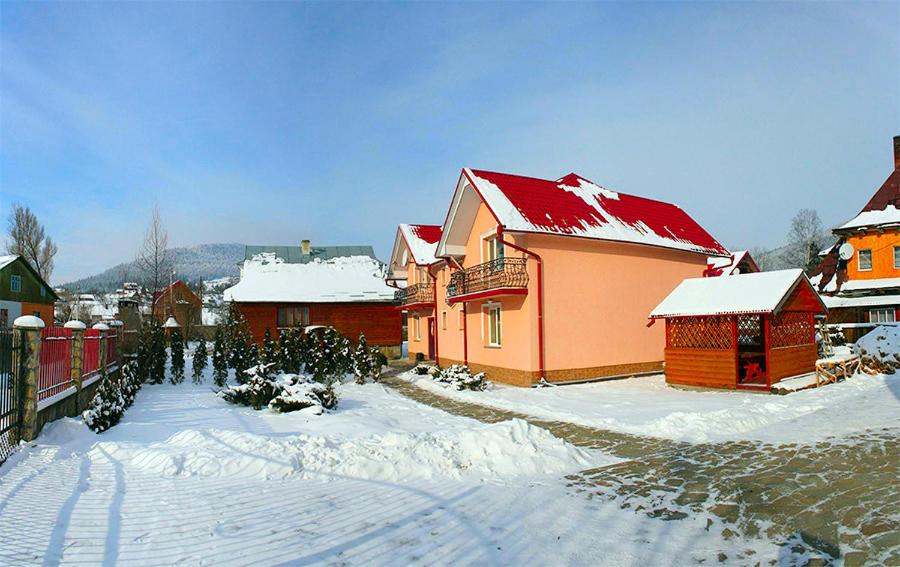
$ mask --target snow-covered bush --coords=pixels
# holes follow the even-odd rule
[[[857,341],[853,349],[855,353],[860,355],[863,367],[872,372],[887,374],[894,374],[900,367],[900,327],[894,326],[878,326]]]
[[[371,376],[374,382],[380,381],[382,371],[384,366],[387,365],[387,357],[383,354],[378,346],[374,346],[370,349],[371,367]]]
[[[434,377],[440,374],[440,370],[436,366],[423,363],[419,363],[411,370],[414,374],[422,376],[428,375]]]
[[[143,325],[139,338],[137,353],[137,363],[141,381],[154,384],[159,384],[163,382],[165,377],[165,369],[167,356],[166,352],[165,335],[163,328],[156,321],[151,319]]]
[[[194,384],[201,384],[203,380],[203,373],[208,364],[208,352],[205,340],[200,340],[194,351],[192,361],[192,374]]]
[[[121,391],[126,407],[130,407],[133,403],[136,395],[142,384],[136,360],[131,360],[122,367],[121,383]]]
[[[251,406],[257,410],[266,406],[277,394],[280,388],[271,372],[269,364],[260,364],[245,371],[247,377],[241,384],[223,389],[220,394],[226,401],[237,404]]]
[[[467,366],[454,364],[445,369],[441,369],[434,373],[429,372],[433,379],[437,381],[448,385],[454,387],[459,390],[485,391],[490,383],[485,378],[484,373],[472,374]]]
[[[279,353],[279,346],[274,339],[269,328],[266,328],[262,348],[259,354],[259,362],[270,365],[273,372],[281,371],[281,363]]]
[[[353,353],[352,362],[352,371],[355,377],[356,384],[364,384],[366,380],[372,373],[372,362],[371,357],[364,334],[360,334],[358,340],[357,346]]]
[[[286,373],[295,374],[299,373],[302,369],[301,336],[297,329],[286,329],[281,331],[279,338],[279,352],[280,370]]]
[[[324,384],[317,382],[306,376],[298,375],[283,375],[282,379],[277,382],[280,392],[269,402],[268,407],[274,411],[284,413],[306,409],[310,408],[312,413],[320,413],[324,409],[332,409],[336,407],[338,402],[338,396],[331,382]]]
[[[125,363],[118,378],[104,374],[87,410],[82,413],[83,420],[88,427],[97,433],[103,432],[119,422],[126,409],[133,404],[135,397],[143,382],[139,370],[136,357]]]
[[[170,351],[171,365],[170,380],[172,384],[178,384],[182,382],[184,378],[185,359],[184,356],[184,341],[180,332],[176,328],[172,333],[170,339]]]

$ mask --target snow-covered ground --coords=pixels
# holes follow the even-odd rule
[[[519,412],[543,419],[565,421],[612,431],[695,442],[753,439],[772,442],[807,442],[884,427],[900,427],[900,375],[859,375],[840,383],[780,396],[736,391],[688,391],[667,387],[663,374],[620,380],[532,389],[495,384],[490,390],[482,392],[458,391],[445,387],[428,377],[407,373],[401,376],[421,387],[450,397],[501,409]]]
[[[664,564],[715,558],[719,552],[740,553],[748,544],[711,535],[702,516],[672,523],[622,509],[614,502],[579,495],[568,489],[564,474],[620,461],[603,453],[580,450],[521,420],[488,425],[418,404],[381,385],[344,385],[339,410],[325,415],[282,414],[226,404],[206,386],[186,384],[145,386],[120,424],[97,436],[78,419],[64,419],[47,426],[41,436],[0,467],[0,564],[269,564],[273,563],[306,564]],[[757,550],[777,554],[774,545]]]

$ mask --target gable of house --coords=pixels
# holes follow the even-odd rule
[[[55,292],[38,274],[22,256],[10,255],[8,256],[0,256],[0,300],[27,303],[47,304],[52,305],[59,297]]]

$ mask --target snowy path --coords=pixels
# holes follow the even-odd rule
[[[726,541],[738,538],[759,538],[781,544],[778,561],[783,564],[805,564],[810,557],[843,558],[850,563],[900,564],[900,508],[896,480],[900,474],[900,429],[866,428],[866,422],[852,424],[860,433],[800,444],[735,441],[697,444],[598,429],[568,422],[547,420],[474,403],[483,393],[450,392],[438,386],[422,388],[424,381],[409,381],[409,376],[389,379],[390,385],[411,398],[456,414],[491,423],[511,419],[525,419],[576,445],[596,449],[627,459],[623,462],[568,476],[576,492],[611,500],[624,510],[674,522],[702,519],[710,535]],[[752,549],[742,555],[722,555],[748,563],[754,553]],[[814,415],[806,419],[820,421],[824,416]]]
[[[768,542],[725,541],[707,531],[703,517],[670,522],[625,510],[606,498],[590,499],[570,488],[565,475],[618,461],[601,452],[584,453],[523,422],[505,422],[491,426],[417,403],[381,385],[346,386],[339,411],[323,416],[285,415],[226,405],[205,386],[145,386],[122,423],[98,437],[73,418],[51,424],[33,446],[20,451],[0,467],[0,565],[102,564],[106,565],[215,564],[355,564],[602,565],[674,564],[715,559],[721,552],[737,558],[749,547],[774,558],[779,549]],[[310,446],[345,457],[341,462],[317,456]]]

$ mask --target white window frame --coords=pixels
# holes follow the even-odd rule
[[[14,293],[20,293],[22,284],[21,280],[21,276],[18,274],[12,274],[10,278],[10,291]]]
[[[421,341],[421,320],[420,316],[414,316],[414,332],[415,330],[414,339],[416,342]]]
[[[482,306],[482,339],[486,347],[493,348],[498,348],[502,347],[502,311],[501,304],[497,303],[487,303]],[[493,331],[491,321],[492,313],[496,313],[497,320],[496,333],[496,337],[492,337]]]
[[[447,330],[447,312],[445,309],[443,312],[442,310],[442,315],[441,326],[442,330]]]
[[[857,256],[858,271],[863,272],[868,272],[872,271],[872,260],[873,262],[872,253],[872,249],[860,249]],[[868,257],[868,268],[864,268],[862,262],[863,252],[866,252]]]
[[[870,323],[875,323],[896,322],[896,311],[892,306],[887,308],[874,308],[870,309],[868,314]]]
[[[893,246],[893,259],[894,269],[900,269],[900,246]]]

